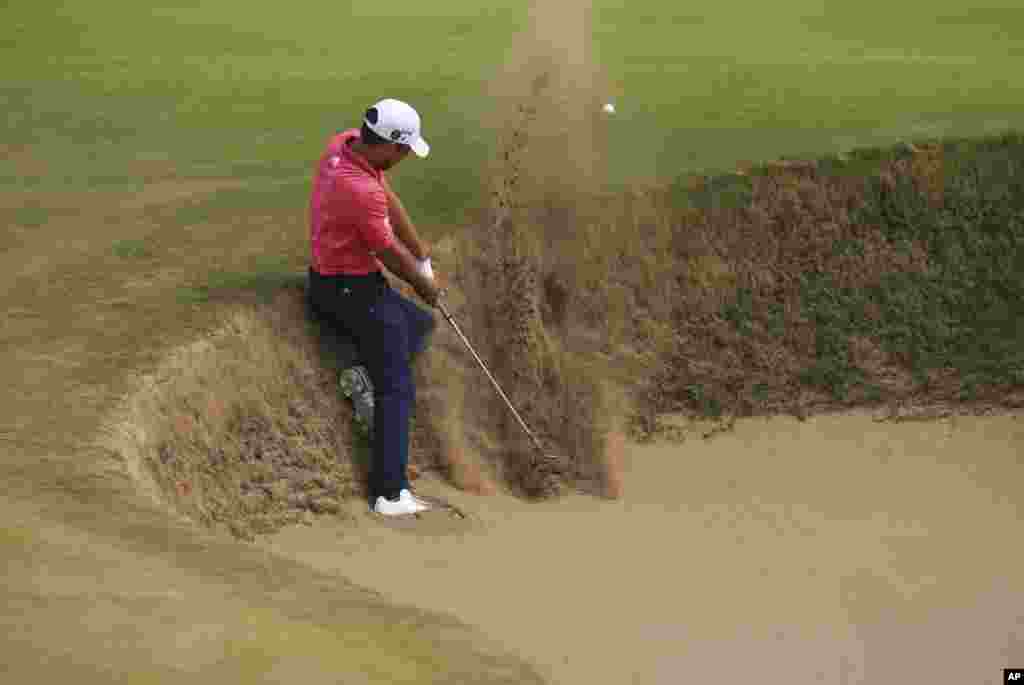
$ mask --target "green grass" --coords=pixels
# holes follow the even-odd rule
[[[27,228],[37,228],[46,224],[51,213],[44,207],[32,206],[24,206],[16,209],[13,218],[13,224]]]
[[[115,242],[112,247],[112,252],[117,256],[124,259],[141,258],[151,256],[151,252],[145,241],[133,239],[123,239]]]
[[[0,186],[31,191],[131,183],[138,159],[165,163],[182,176],[234,175],[302,182],[327,135],[353,124],[366,104],[385,95],[407,98],[421,110],[434,153],[428,161],[407,163],[395,173],[395,182],[416,217],[425,222],[456,222],[481,201],[478,170],[488,157],[491,135],[479,122],[494,104],[480,94],[527,23],[527,3],[509,0],[488,4],[458,0],[428,4],[399,0],[380,6],[339,3],[300,7],[219,0],[205,3],[160,2],[141,5],[103,0],[86,4],[20,1],[6,8],[0,27],[0,57],[10,66],[0,93],[6,120],[2,143],[26,147],[31,157],[59,161],[44,172],[26,173],[13,156],[0,161]],[[619,114],[608,121],[613,181],[674,176],[682,172],[729,169],[737,162],[783,156],[813,156],[923,135],[971,135],[1015,126],[1024,114],[1024,91],[1011,87],[1024,65],[1024,16],[1018,4],[1007,0],[968,10],[953,0],[847,4],[831,0],[792,0],[763,6],[732,0],[694,9],[664,0],[629,3],[598,0],[593,11],[594,50],[612,83]],[[304,211],[298,191],[280,211]]]
[[[177,298],[180,303],[201,304],[223,297],[241,293],[252,293],[265,302],[270,300],[276,293],[285,288],[304,288],[306,274],[296,270],[290,258],[271,255],[256,258],[248,268],[233,270],[216,269],[211,271],[203,281],[192,286],[178,289]]]
[[[698,410],[703,415],[708,417],[717,418],[721,416],[723,411],[723,407],[721,401],[714,397],[707,396],[706,390],[702,384],[693,384],[686,387],[686,393],[689,400]]]
[[[883,349],[903,359],[918,383],[925,383],[929,371],[955,369],[961,379],[961,398],[970,400],[979,386],[1024,383],[1024,138],[1013,136],[985,141],[948,141],[944,146],[946,190],[941,206],[935,207],[904,177],[898,177],[895,189],[886,191],[876,177],[855,221],[878,226],[891,245],[906,245],[912,241],[927,250],[929,268],[924,272],[891,272],[883,275],[880,284],[864,289],[840,288],[828,273],[806,273],[802,280],[803,313],[816,327],[817,361],[804,372],[803,381],[829,390],[836,398],[844,398],[854,386],[872,388],[865,375],[850,359],[848,342],[854,334],[879,341]],[[863,245],[853,242],[834,245],[834,249],[863,255]],[[871,306],[879,312],[877,319],[866,315]],[[741,308],[735,303],[727,312]]]

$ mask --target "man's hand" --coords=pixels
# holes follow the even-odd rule
[[[376,255],[384,265],[393,273],[412,286],[416,293],[429,305],[436,306],[441,290],[435,280],[422,271],[418,262],[403,244],[396,241],[393,247],[379,251]]]
[[[439,299],[443,292],[436,282],[431,278],[422,277],[422,283],[413,283],[414,287],[418,295],[428,304],[433,307],[437,306]]]
[[[430,259],[429,258],[419,258],[418,268],[419,272],[432,280],[434,279],[434,276]]]
[[[435,278],[429,258],[419,260],[418,269],[420,275],[425,276],[433,287],[433,291],[425,294],[420,294],[421,297],[432,306],[437,306],[438,298],[445,294],[445,285],[442,279]]]

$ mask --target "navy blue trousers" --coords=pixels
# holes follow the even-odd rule
[[[409,487],[407,476],[410,418],[415,398],[415,385],[411,365],[415,356],[425,349],[436,323],[433,314],[407,299],[391,288],[385,276],[379,272],[365,276],[322,276],[310,268],[310,298],[318,314],[353,339],[357,347],[360,362],[366,367],[374,386],[373,458],[369,476],[369,493],[371,503],[379,496],[396,497],[401,489]]]

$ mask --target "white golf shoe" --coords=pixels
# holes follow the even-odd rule
[[[398,500],[390,500],[382,496],[377,497],[374,507],[374,512],[386,516],[401,516],[414,514],[429,510],[430,506],[421,500],[417,498],[407,489],[401,489]]]
[[[423,499],[412,493],[406,489],[402,489],[400,496],[400,500],[403,496],[408,500],[410,500],[419,511],[426,511],[432,508],[431,504]]]

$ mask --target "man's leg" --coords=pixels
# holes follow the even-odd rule
[[[406,472],[408,461],[409,435],[409,421],[415,395],[414,381],[410,366],[410,326],[402,307],[394,298],[384,295],[378,299],[369,316],[369,325],[365,335],[360,331],[360,353],[365,362],[374,386],[374,401],[373,462],[370,473],[371,502],[379,496],[396,497],[400,490],[409,488]]]
[[[358,363],[358,352],[354,335],[348,329],[337,313],[330,307],[324,309],[321,303],[326,298],[336,303],[339,296],[334,288],[328,296],[323,293],[325,286],[315,279],[321,278],[309,269],[306,298],[307,309],[310,318],[317,326],[317,336],[321,357],[327,360],[332,368],[341,371]]]
[[[312,295],[319,311],[353,336],[360,358],[366,367],[375,388],[373,455],[369,479],[370,501],[372,505],[378,496],[393,497],[403,488],[407,488],[406,471],[408,451],[409,417],[414,396],[413,378],[409,364],[409,331],[408,319],[400,305],[386,295],[387,288],[376,297],[362,296],[340,287],[335,281],[312,275]]]

